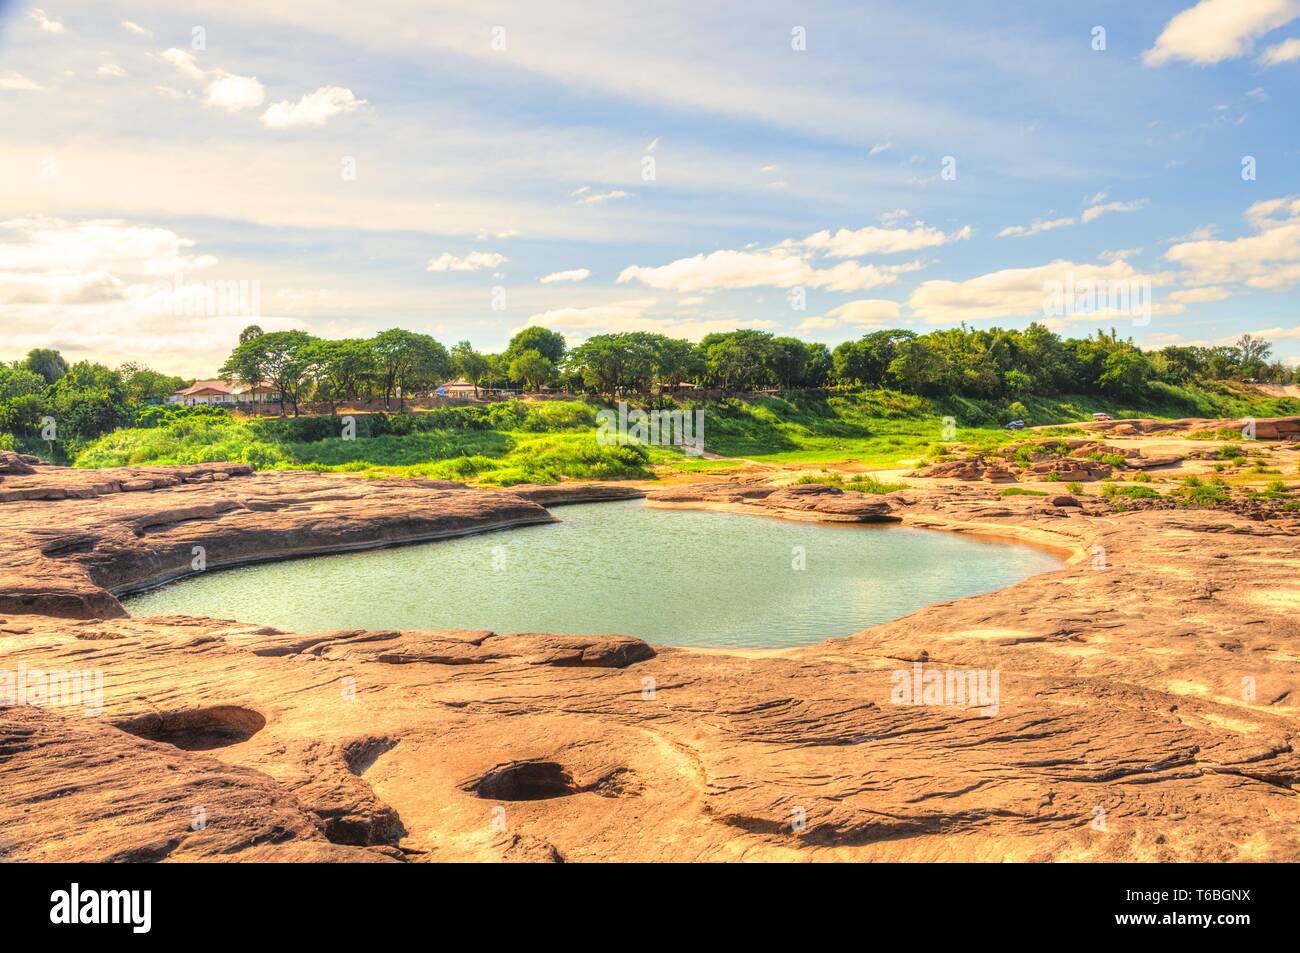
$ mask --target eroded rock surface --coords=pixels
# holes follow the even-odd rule
[[[78,700],[0,710],[0,789],[19,795],[0,799],[0,851],[19,859],[350,859],[579,861],[584,860],[1300,860],[1296,707],[1300,692],[1300,559],[1296,523],[1212,510],[1112,510],[1093,496],[1067,507],[1048,497],[998,497],[999,488],[967,485],[863,499],[827,488],[729,483],[654,492],[661,504],[729,507],[805,519],[900,518],[906,525],[1003,536],[1057,548],[1069,562],[997,593],[939,604],[847,638],[784,652],[702,652],[650,647],[630,637],[502,634],[468,630],[290,633],[244,623],[182,616],[70,618],[15,610],[10,588],[0,620],[0,671],[101,673],[103,692],[94,715]],[[83,593],[153,569],[119,553],[181,554],[199,538],[215,549],[248,533],[321,533],[337,543],[546,515],[537,504],[506,493],[397,484],[382,486],[308,474],[272,474],[99,497],[0,504],[9,575],[20,552],[38,560],[60,607],[73,579]],[[938,673],[940,693],[913,705],[900,688]],[[198,513],[155,528],[149,512]],[[192,828],[192,808],[205,806],[206,826]]]

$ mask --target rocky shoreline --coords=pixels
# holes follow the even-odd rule
[[[640,639],[452,630],[294,633],[212,618],[128,618],[113,594],[188,572],[200,546],[210,567],[366,546],[393,545],[554,520],[546,506],[643,495],[642,487],[574,486],[479,490],[428,481],[367,480],[215,465],[97,472],[14,466],[0,480],[0,672],[81,674],[102,680],[97,704],[51,695],[0,708],[0,780],[13,795],[0,804],[0,858],[15,860],[1300,860],[1296,704],[1300,694],[1300,555],[1294,523],[1214,510],[1114,509],[1096,497],[1072,507],[981,486],[937,486],[869,497],[831,487],[719,482],[651,491],[650,505],[722,507],[795,519],[879,521],[1012,538],[1068,552],[1069,564],[995,593],[936,605],[845,639],[778,653],[699,652],[646,646]],[[921,705],[898,700],[899,684],[934,673],[997,673],[997,710],[943,698]]]

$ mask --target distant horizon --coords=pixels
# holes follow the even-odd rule
[[[1245,332],[1271,341],[1276,359],[1300,365],[1300,133],[1294,121],[1300,64],[1300,2],[1288,0],[1154,0],[1138,8],[1113,0],[1079,6],[1014,0],[973,10],[925,0],[820,5],[806,12],[775,4],[625,6],[595,14],[583,3],[426,5],[410,0],[361,7],[231,0],[220,9],[142,0],[115,9],[0,0],[0,115],[12,144],[0,161],[0,359],[17,360],[36,347],[116,367],[131,361],[186,378],[212,378],[247,323],[330,338],[366,337],[395,326],[498,353],[521,328],[547,326],[576,344],[596,334],[638,329],[696,341],[708,333],[747,327],[834,346],[874,330],[1047,326],[1067,338],[1113,328],[1142,347],[1229,345]],[[1047,307],[1049,286],[1094,282],[1142,300],[1146,311]],[[200,317],[179,306],[195,283],[243,288],[239,299]]]

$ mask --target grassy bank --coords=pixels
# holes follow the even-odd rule
[[[344,439],[342,419],[329,417],[242,420],[223,413],[160,411],[141,420],[141,426],[119,430],[95,441],[77,456],[76,466],[95,467],[240,461],[262,469],[301,469],[461,480],[496,485],[557,482],[562,479],[630,479],[651,477],[656,470],[696,472],[733,468],[737,462],[689,457],[672,448],[600,445],[596,438],[596,406],[581,402],[522,403],[518,401],[399,415],[356,415],[354,439]],[[885,468],[939,452],[956,441],[978,450],[990,450],[1018,437],[1003,429],[1009,411],[992,403],[957,398],[929,399],[886,390],[843,395],[805,394],[725,400],[705,405],[705,445],[710,454],[775,463],[859,462],[867,467]],[[1163,388],[1139,406],[1092,397],[1026,398],[1021,415],[1032,425],[1082,421],[1099,411],[1118,416],[1275,416],[1300,413],[1300,399],[1266,398],[1235,392]]]

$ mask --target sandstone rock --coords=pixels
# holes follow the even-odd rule
[[[1072,507],[1077,508],[1082,506],[1081,502],[1076,496],[1063,494],[1051,497],[1049,501],[1051,505],[1058,507]]]
[[[299,554],[317,533],[333,544],[368,545],[435,531],[471,531],[544,510],[517,495],[305,474],[268,474],[93,497],[0,503],[1,670],[102,672],[102,716],[70,706],[0,709],[0,850],[8,859],[521,860],[1185,861],[1300,860],[1297,743],[1300,523],[1294,516],[1199,510],[1108,505],[1092,497],[1069,519],[1054,505],[1008,505],[993,487],[961,485],[901,492],[881,501],[908,526],[1017,538],[1071,553],[1071,562],[997,592],[940,603],[849,637],[774,654],[656,650],[627,637],[487,633],[475,630],[288,633],[253,624],[185,616],[140,619],[88,611],[84,620],[21,611],[13,592],[82,599],[166,568],[196,540],[236,551],[245,532]],[[743,482],[656,490],[650,499],[809,519],[855,498],[830,487],[778,489]],[[896,687],[921,672],[998,677],[996,694],[900,705]],[[206,827],[193,830],[193,807],[205,806]],[[509,829],[492,832],[500,809]],[[1091,823],[1105,809],[1106,830]]]
[[[785,516],[831,522],[888,522],[897,520],[888,501],[877,496],[820,484],[801,484],[785,487],[778,487],[762,484],[729,483],[717,484],[704,483],[654,490],[646,496],[652,504],[666,505],[699,504],[766,511]]]
[[[11,475],[24,475],[36,472],[28,458],[18,454],[6,451],[0,451],[0,477]]]

